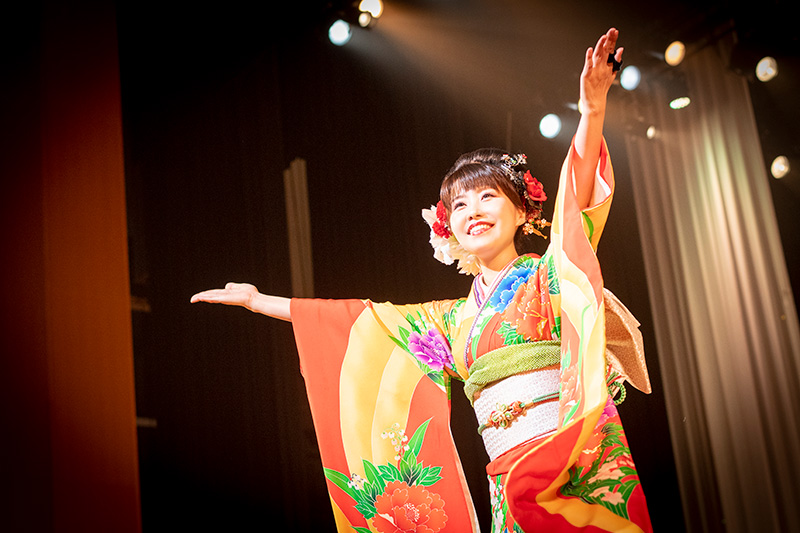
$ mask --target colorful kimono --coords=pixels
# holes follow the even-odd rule
[[[417,532],[478,532],[477,520],[449,427],[450,377],[465,379],[465,392],[475,407],[480,431],[492,462],[486,467],[490,482],[494,531],[651,531],[651,527],[641,486],[612,397],[623,390],[624,379],[649,393],[637,325],[625,308],[604,289],[595,250],[607,216],[613,189],[613,171],[604,145],[594,185],[607,192],[605,199],[587,210],[578,209],[572,186],[572,149],[562,169],[550,245],[544,256],[524,255],[511,262],[487,289],[478,276],[467,299],[406,305],[357,301],[293,300],[291,309],[294,329],[338,531]],[[614,336],[606,343],[606,309]]]

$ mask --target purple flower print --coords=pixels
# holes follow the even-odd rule
[[[453,361],[448,342],[438,330],[430,330],[423,335],[413,331],[409,336],[408,341],[408,350],[423,363],[435,371],[441,371],[445,365],[452,366]]]

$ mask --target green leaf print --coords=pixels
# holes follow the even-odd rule
[[[324,473],[327,479],[328,479],[354,499],[357,499],[357,492],[353,488],[349,486],[350,481],[351,481],[349,477],[335,470],[324,468]]]
[[[428,486],[432,485],[441,479],[440,473],[441,471],[441,467],[425,467],[420,478],[418,482],[419,485]]]
[[[398,481],[402,480],[401,474],[399,469],[395,465],[391,464],[385,465],[379,465],[378,468],[381,473],[382,477],[387,483],[393,481]]]
[[[560,294],[560,285],[558,275],[555,264],[555,262],[550,255],[547,262],[548,284],[548,292],[552,295],[556,295]]]
[[[375,485],[379,489],[379,493],[382,493],[385,488],[385,482],[382,477],[378,469],[369,461],[365,459],[362,461],[367,479],[368,482]]]
[[[630,455],[630,449],[622,444],[621,435],[622,428],[619,424],[608,423],[601,430],[608,435],[601,441],[601,450],[597,458],[592,464],[590,468],[578,467],[573,467],[570,472],[570,481],[561,488],[561,493],[566,496],[580,497],[585,502],[604,506],[616,514],[628,519],[627,502],[636,487],[640,483],[635,469],[629,466],[618,464],[617,458]]]
[[[418,456],[422,446],[426,430],[431,419],[428,419],[419,426],[414,433],[409,441],[409,451],[413,452],[414,456]]]
[[[583,219],[586,225],[587,229],[587,236],[590,243],[593,237],[594,229],[593,223],[590,217],[584,212],[582,212]]]
[[[510,324],[509,322],[503,321],[498,329],[497,333],[502,336],[506,345],[518,344],[522,344],[526,342],[526,339],[522,335],[517,333],[516,327]]]

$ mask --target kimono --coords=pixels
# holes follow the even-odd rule
[[[614,395],[624,398],[623,380],[650,392],[637,322],[604,287],[595,252],[607,216],[614,188],[613,170],[604,144],[594,184],[606,193],[604,199],[588,209],[579,210],[572,186],[572,147],[562,168],[550,244],[544,256],[522,255],[510,263],[487,288],[477,276],[468,298],[404,305],[357,300],[292,300],[290,311],[336,524],[339,532],[467,532],[480,530],[449,426],[450,379],[465,379],[464,390],[475,408],[480,432],[492,463],[488,464],[494,531],[652,531],[645,499],[614,401]]]

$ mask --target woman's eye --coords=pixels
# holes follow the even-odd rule
[[[466,204],[463,202],[457,202],[453,204],[452,209],[455,210],[460,208],[464,206]]]
[[[495,197],[495,193],[491,191],[487,191],[483,193],[482,192],[481,198],[483,199],[487,198],[491,198]]]

